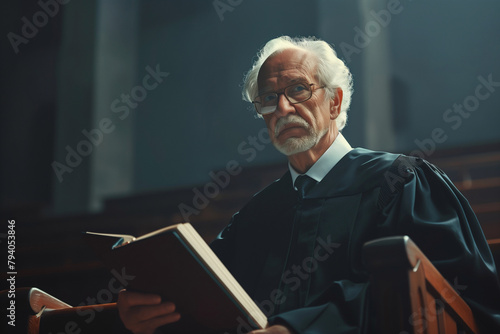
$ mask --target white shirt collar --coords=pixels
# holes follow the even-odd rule
[[[305,174],[313,179],[319,183],[326,175],[348,152],[352,150],[352,148],[350,145],[340,132],[339,132],[337,137],[331,145],[325,152],[314,164]],[[300,174],[296,172],[289,162],[288,166],[292,177],[292,184],[294,184],[296,179]]]

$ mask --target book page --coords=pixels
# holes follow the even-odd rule
[[[249,313],[252,318],[251,320],[262,328],[266,328],[267,324],[267,318],[260,309],[235,279],[220,260],[192,226],[189,222],[183,224],[179,224],[178,229],[181,234],[193,248],[193,250],[201,260],[205,262],[208,268],[212,268],[213,273],[221,282],[225,286],[229,292],[234,294],[234,299],[242,304],[240,305]]]

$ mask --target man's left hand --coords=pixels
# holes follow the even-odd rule
[[[274,325],[265,329],[255,330],[247,334],[293,334],[289,329],[281,325]]]

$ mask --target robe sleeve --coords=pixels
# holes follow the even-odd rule
[[[322,300],[310,306],[282,313],[269,319],[270,325],[281,324],[286,326],[292,330],[294,334],[318,333],[339,334],[351,334],[374,333],[370,326],[371,320],[368,308],[369,288],[368,282],[364,282],[356,283],[348,280],[334,281],[321,297]]]
[[[466,199],[456,188],[443,171],[423,159],[400,156],[385,174],[379,198],[379,206],[382,216],[382,228],[386,228],[392,235],[408,235],[417,245],[472,309],[477,323],[483,333],[500,333],[500,286],[493,258],[477,218]]]

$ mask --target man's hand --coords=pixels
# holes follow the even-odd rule
[[[159,327],[180,320],[180,314],[175,312],[175,305],[170,302],[162,302],[159,295],[139,293],[122,290],[119,294],[117,305],[120,317],[126,328],[136,334],[152,334]]]
[[[289,329],[281,325],[274,325],[265,329],[255,330],[247,334],[293,334]]]

